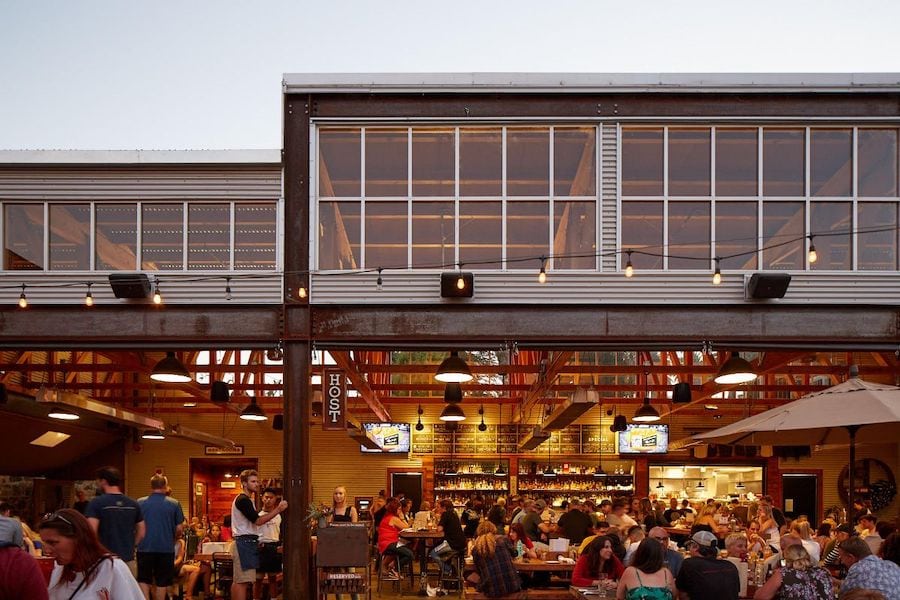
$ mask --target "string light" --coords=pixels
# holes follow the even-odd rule
[[[814,236],[810,234],[809,239],[808,261],[811,265],[816,262],[818,258],[817,253],[815,246],[813,242]]]
[[[18,306],[23,309],[28,307],[28,303],[27,298],[25,293],[26,283],[21,285],[22,290],[18,302]]]
[[[625,278],[629,278],[633,277],[634,273],[634,268],[631,260],[632,250],[627,250],[627,258],[625,268]]]
[[[307,298],[307,290],[305,286],[301,285],[298,291],[298,295],[300,299],[304,299]]]
[[[92,307],[94,304],[94,300],[92,295],[91,288],[93,284],[92,282],[88,282],[87,285],[88,288],[85,296],[84,303],[87,307]]]
[[[382,267],[378,267],[377,271],[378,273],[377,279],[376,282],[376,290],[378,291],[382,291],[383,289]]]
[[[457,266],[459,272],[456,284],[457,289],[464,290],[466,285],[464,276],[462,270],[463,263],[458,263]]]
[[[226,301],[231,301],[233,297],[232,290],[230,285],[231,277],[226,277],[225,297]]]
[[[712,282],[713,282],[713,285],[721,285],[722,277],[720,267],[720,258],[716,256],[715,261],[715,269]]]
[[[545,255],[540,257],[541,265],[538,277],[538,282],[541,284],[545,284],[547,280],[547,276],[545,267],[546,265],[546,259]]]
[[[161,305],[163,301],[162,295],[161,295],[159,283],[158,279],[157,279],[154,286],[153,303],[157,305]]]

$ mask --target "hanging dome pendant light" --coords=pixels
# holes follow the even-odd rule
[[[754,380],[758,377],[753,367],[748,361],[742,358],[738,352],[733,352],[730,358],[723,363],[714,379],[715,383],[725,385],[746,383]]]
[[[156,381],[171,383],[186,383],[192,381],[191,375],[182,363],[177,358],[174,352],[166,352],[166,357],[160,360],[153,368],[150,378]]]
[[[434,377],[439,381],[447,383],[456,383],[467,382],[473,379],[473,375],[465,361],[459,357],[458,351],[451,351],[449,356],[440,364]]]
[[[264,421],[268,419],[258,403],[255,397],[250,397],[250,403],[241,411],[240,418],[244,420],[255,421]]]
[[[632,420],[639,423],[660,421],[660,413],[651,405],[649,394],[649,372],[645,372],[645,393],[643,403],[636,412]]]

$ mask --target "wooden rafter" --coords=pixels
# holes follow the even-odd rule
[[[344,370],[345,374],[360,396],[380,420],[387,421],[391,418],[389,413],[376,394],[369,385],[364,375],[360,372],[358,364],[350,355],[349,351],[329,351],[337,366]]]

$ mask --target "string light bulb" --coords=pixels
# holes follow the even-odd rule
[[[84,304],[88,307],[92,307],[94,304],[94,300],[92,294],[91,288],[93,284],[92,282],[87,282],[87,290],[86,295],[84,300]]]
[[[163,301],[162,295],[161,294],[158,279],[154,286],[153,303],[157,305],[161,305]]]
[[[382,274],[383,268],[378,266],[377,271],[378,275],[376,281],[376,290],[378,291],[382,291],[383,289],[383,281]]]
[[[810,243],[808,253],[808,261],[811,265],[816,262],[818,258],[817,252],[815,246],[813,242],[814,236],[810,234],[809,239]]]
[[[462,268],[463,264],[458,262],[458,271],[459,269],[458,277],[456,283],[456,287],[460,290],[464,290],[466,286],[465,278],[462,272]]]
[[[22,291],[19,298],[18,302],[18,306],[23,309],[28,307],[28,303],[25,291],[26,287],[26,284],[22,284]]]
[[[546,257],[542,256],[540,257],[541,265],[538,277],[538,282],[541,284],[545,284],[547,280],[546,267]]]
[[[629,278],[633,277],[634,273],[634,268],[631,259],[632,251],[628,249],[627,254],[627,258],[625,268],[625,278]]]
[[[227,301],[231,301],[233,297],[232,290],[230,285],[231,277],[226,277],[225,298]]]
[[[305,299],[307,296],[307,290],[305,286],[301,285],[298,291],[298,295],[300,299]]]
[[[712,282],[713,282],[713,285],[720,285],[722,280],[720,265],[720,258],[716,256],[715,261],[715,269]]]

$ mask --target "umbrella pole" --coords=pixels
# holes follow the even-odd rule
[[[848,495],[848,520],[852,526],[853,515],[853,511],[855,496],[855,454],[855,443],[857,430],[861,427],[859,425],[845,426],[849,434],[849,463],[848,474],[849,478]]]

